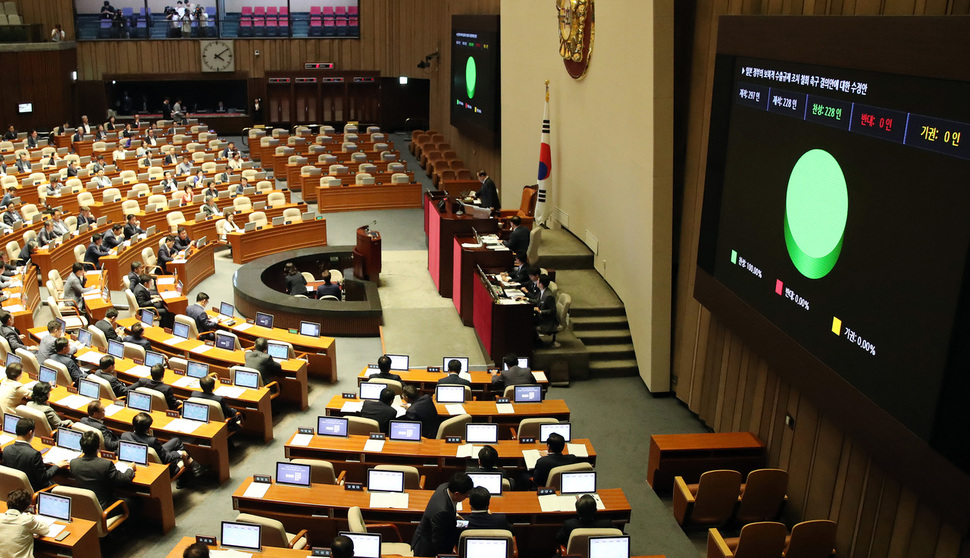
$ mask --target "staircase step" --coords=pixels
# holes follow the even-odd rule
[[[622,344],[588,345],[587,348],[591,363],[595,361],[610,360],[618,360],[635,359],[635,351],[632,344]]]
[[[598,345],[614,343],[632,343],[632,338],[629,329],[622,329],[584,330],[577,330],[574,326],[573,330],[575,335],[586,345]]]
[[[599,307],[578,307],[574,305],[570,309],[570,316],[574,318],[579,317],[619,316],[625,317],[625,306]]]
[[[625,318],[617,316],[593,317],[576,317],[570,316],[570,321],[575,331],[608,330],[617,330],[628,329],[628,324]]]
[[[619,359],[615,360],[591,360],[589,364],[590,377],[611,377],[634,376],[639,373],[636,360],[632,359]]]

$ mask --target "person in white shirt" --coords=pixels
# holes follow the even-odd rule
[[[97,172],[95,176],[92,181],[99,189],[106,188],[110,187],[112,184],[111,180],[105,176],[104,168],[100,168]]]
[[[50,40],[53,42],[60,42],[64,40],[66,35],[62,28],[61,24],[59,23],[54,26],[51,32]]]
[[[112,153],[113,160],[121,160],[125,159],[125,150],[119,145]]]
[[[31,502],[31,494],[24,489],[16,489],[9,492],[7,496],[7,510],[0,517],[0,556],[12,558],[33,558],[34,536],[45,536],[50,531],[47,523],[28,512]]]
[[[228,159],[227,164],[227,168],[234,170],[241,170],[243,161],[242,162],[241,156],[239,152],[235,152],[235,153],[232,157]]]
[[[16,407],[25,403],[30,394],[18,380],[22,373],[22,366],[18,363],[11,363],[6,369],[5,373],[6,377],[0,382],[0,412],[12,414],[17,414],[15,411]]]

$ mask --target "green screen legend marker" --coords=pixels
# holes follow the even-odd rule
[[[848,210],[847,186],[841,167],[833,156],[821,149],[813,149],[802,155],[793,167],[788,184],[784,222],[784,232],[786,244],[792,262],[798,271],[808,278],[817,279],[824,277],[833,269],[841,253]]]
[[[736,264],[737,262],[737,252],[734,250],[732,250],[731,253],[731,262],[732,264]]]
[[[469,99],[473,99],[475,94],[477,78],[477,70],[476,63],[473,57],[469,57],[466,63],[465,74],[466,88]]]

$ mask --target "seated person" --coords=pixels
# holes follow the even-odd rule
[[[120,333],[123,333],[123,328],[117,324],[117,320],[119,313],[117,309],[111,306],[106,312],[104,318],[96,322],[94,325],[103,332],[107,340],[112,340],[121,341]]]
[[[31,348],[26,346],[23,342],[26,338],[14,325],[13,317],[11,313],[3,309],[0,313],[0,333],[7,341],[12,351],[16,351],[19,347],[27,350],[31,350]]]
[[[391,406],[395,398],[395,394],[394,390],[388,387],[381,391],[379,400],[364,400],[360,413],[361,417],[374,420],[378,422],[381,432],[389,435],[389,422],[397,417],[397,410]]]
[[[344,535],[337,535],[333,540],[331,546],[331,558],[355,558],[353,541],[351,538]]]
[[[512,481],[506,471],[497,467],[499,455],[496,449],[490,445],[484,445],[479,451],[477,465],[467,467],[465,472],[482,472],[501,473],[504,479],[509,479],[512,486]]]
[[[150,370],[150,377],[140,379],[130,386],[130,391],[134,391],[141,387],[145,387],[159,392],[163,395],[170,410],[175,410],[181,407],[181,402],[175,398],[172,387],[166,384],[162,381],[164,376],[165,369],[162,364],[154,364]]]
[[[448,362],[448,375],[438,380],[437,384],[441,385],[456,384],[471,387],[471,382],[468,380],[460,377],[459,375],[461,371],[461,363],[458,359],[453,359]]]
[[[488,529],[511,530],[511,526],[504,514],[497,513],[495,514],[491,513],[488,508],[491,496],[490,492],[485,487],[477,486],[472,489],[469,493],[469,503],[471,507],[471,512],[467,517],[468,522],[467,529]]]
[[[322,298],[325,296],[335,296],[337,300],[341,300],[342,294],[340,287],[331,283],[331,274],[329,270],[325,270],[322,275],[322,280],[325,282],[317,287],[317,299]]]
[[[144,326],[140,323],[134,323],[130,329],[130,333],[124,337],[123,342],[130,343],[143,347],[146,351],[146,352],[152,350],[152,347],[150,341],[144,338]]]
[[[210,558],[209,546],[202,542],[195,542],[186,547],[182,554],[182,558]],[[352,554],[349,558],[353,558]],[[331,555],[335,558],[337,556]]]
[[[26,388],[19,381],[22,371],[21,363],[12,363],[5,368],[5,377],[0,383],[0,409],[1,413],[16,414],[16,407],[22,404],[28,399],[30,395]]]
[[[401,382],[403,386],[401,376],[390,372],[391,366],[391,359],[386,355],[382,355],[377,362],[379,373],[371,375],[370,378],[379,378]]]
[[[436,437],[440,424],[440,420],[431,394],[420,394],[415,386],[408,384],[403,387],[402,398],[407,405],[407,410],[405,416],[407,420],[422,422],[422,437],[432,439]]]
[[[140,222],[138,219],[136,214],[132,213],[126,216],[126,223],[123,230],[124,232],[124,239],[128,240],[146,232],[145,230],[140,228]]]
[[[108,509],[116,500],[115,491],[117,487],[129,484],[134,478],[137,465],[131,462],[129,470],[122,474],[115,466],[114,462],[98,456],[99,444],[99,439],[95,432],[83,432],[80,441],[82,456],[70,461],[70,473],[77,487],[93,491],[101,504],[102,509]],[[123,513],[121,506],[115,509],[115,513]],[[116,451],[118,445],[115,441],[115,450],[109,451]]]
[[[174,246],[177,251],[182,251],[188,249],[192,242],[188,235],[187,230],[183,227],[178,227],[177,235],[174,242]]]
[[[521,224],[521,218],[516,214],[509,220],[513,228],[510,234],[510,238],[502,243],[514,253],[526,253],[528,249],[530,241],[530,233],[529,229]]]
[[[116,398],[123,398],[127,396],[129,390],[128,386],[120,381],[117,377],[115,367],[115,357],[107,355],[100,359],[99,366],[92,374],[108,382]]]
[[[128,275],[129,283],[129,289],[133,289],[139,282],[139,278],[142,272],[143,264],[139,261],[135,261],[130,264],[130,271]]]
[[[507,281],[516,282],[522,285],[526,284],[528,280],[529,267],[527,255],[524,253],[515,253],[515,264],[511,272],[507,273],[503,276]]]
[[[291,261],[284,265],[285,283],[285,292],[290,295],[302,294],[306,296],[307,290],[307,282],[301,273]]]
[[[245,357],[245,366],[259,371],[264,384],[274,381],[282,374],[282,369],[281,364],[275,361],[268,353],[268,343],[266,338],[258,337],[255,341],[252,349],[246,352]]]
[[[565,520],[563,526],[558,532],[556,536],[558,542],[562,545],[566,545],[570,535],[574,529],[583,528],[613,528],[614,526],[611,520],[606,518],[596,518],[597,505],[595,500],[590,494],[584,494],[577,500],[575,505],[577,516]]]
[[[57,339],[64,337],[64,331],[60,321],[56,320],[50,320],[47,325],[48,334],[41,339],[38,345],[36,358],[38,363],[42,363],[56,353],[55,348],[55,344]],[[68,354],[72,355],[82,346],[69,340],[69,349]]]
[[[163,301],[160,296],[153,296],[149,290],[153,285],[153,281],[152,277],[146,274],[139,275],[139,284],[133,287],[132,290],[139,307],[153,307],[158,314],[161,327],[166,328],[171,328],[174,321],[174,314],[168,311]]]
[[[217,198],[219,193],[213,181],[207,180],[205,186],[207,186],[203,189],[202,193],[204,196],[204,200],[213,199]]]
[[[49,465],[45,465],[41,453],[31,445],[35,427],[34,420],[26,418],[20,418],[16,424],[15,431],[17,437],[14,443],[3,449],[3,465],[22,471],[26,476],[32,487],[36,490],[42,490],[51,485],[51,480],[60,469],[68,466],[68,461],[63,461]]]
[[[538,383],[535,379],[530,369],[518,366],[518,359],[517,355],[513,353],[508,353],[503,359],[503,363],[507,369],[492,375],[491,381],[492,385],[505,387],[517,385],[535,384]]]
[[[186,315],[194,320],[198,332],[201,334],[215,330],[218,324],[216,320],[211,319],[206,312],[205,307],[209,300],[209,296],[204,292],[199,292],[196,297],[196,302],[188,307],[186,311]],[[211,334],[208,338],[212,338]]]
[[[97,220],[92,213],[88,206],[83,206],[79,208],[79,214],[77,218],[77,224],[80,228],[80,226],[86,224],[91,227],[95,227]]]
[[[193,462],[189,454],[184,448],[182,441],[175,435],[163,444],[151,434],[150,430],[154,420],[150,414],[140,411],[132,420],[132,431],[121,434],[121,440],[143,444],[154,450],[163,464],[169,464],[169,473],[173,475],[179,470],[179,461],[183,462],[185,466],[191,467],[193,474],[202,469],[197,463]],[[187,481],[187,475],[182,475],[177,484],[177,488],[185,488]]]
[[[223,396],[213,394],[216,387],[216,378],[212,375],[207,375],[199,380],[199,383],[201,391],[195,391],[191,393],[190,397],[205,399],[213,401],[219,404],[222,410],[224,417],[229,420],[228,425],[229,432],[234,432],[239,431],[244,420],[244,415],[229,405]]]
[[[52,430],[60,428],[70,428],[74,421],[63,418],[53,410],[49,403],[49,398],[51,390],[51,385],[45,382],[36,382],[32,388],[31,399],[27,404],[28,407],[36,410],[44,414]]]
[[[157,262],[163,274],[170,274],[171,272],[166,265],[174,260],[174,256],[177,251],[175,248],[175,243],[176,237],[173,235],[168,235],[165,239],[163,244],[159,247],[157,255]]]
[[[62,337],[55,340],[54,345],[54,353],[49,359],[53,361],[62,364],[67,370],[75,386],[76,386],[79,380],[86,377],[88,374],[81,369],[74,358],[70,354],[70,341],[66,338]]]
[[[93,265],[95,269],[101,269],[100,257],[106,255],[110,254],[111,250],[103,246],[103,237],[99,232],[91,236],[91,242],[88,246],[84,257],[84,261]]]
[[[159,184],[163,187],[162,192],[167,194],[173,192],[178,188],[176,180],[172,176],[172,171],[165,171],[162,179]],[[172,156],[166,156],[166,160],[167,159]]]
[[[87,408],[87,416],[81,419],[80,423],[96,429],[100,431],[104,440],[104,449],[108,451],[117,452],[119,445],[118,437],[104,423],[105,414],[103,404],[99,401],[92,401]],[[90,433],[95,439],[95,450],[97,449],[98,439],[96,435]],[[82,451],[84,449],[82,435]],[[71,467],[73,468],[73,461]]]
[[[550,280],[547,274],[540,275],[539,284],[540,291],[537,305],[534,308],[534,319],[537,331],[546,334],[555,332],[558,326],[558,318],[555,297],[549,289]]]
[[[103,236],[103,245],[110,250],[122,244],[125,240],[123,232],[124,226],[120,223],[114,223],[109,231],[105,232]]]
[[[520,287],[525,299],[534,305],[538,303],[539,293],[539,288],[538,283],[541,272],[540,268],[537,266],[530,266],[528,273],[529,280]]]
[[[46,246],[57,236],[54,232],[53,227],[53,223],[51,220],[47,220],[43,223],[42,228],[37,236],[37,241],[40,246]]]
[[[41,537],[48,534],[49,530],[47,523],[30,513],[31,495],[28,491],[21,488],[12,490],[6,496],[6,511],[0,515],[0,556],[21,557],[29,557],[34,556],[34,537]]]
[[[221,216],[223,212],[221,212],[216,204],[216,198],[211,197],[206,200],[201,208],[202,212],[208,217],[213,216]]]
[[[575,464],[580,460],[574,455],[563,455],[563,451],[565,447],[565,440],[562,435],[555,433],[550,433],[547,439],[547,455],[540,457],[536,463],[533,474],[534,483],[536,487],[545,487],[548,479],[549,472],[554,468],[563,465]]]

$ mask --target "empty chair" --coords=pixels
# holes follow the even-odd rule
[[[588,541],[590,537],[603,536],[619,536],[623,534],[620,529],[612,528],[576,528],[571,531],[566,546],[564,554],[580,556],[583,558],[588,558]]]
[[[30,493],[35,493],[26,475],[22,470],[0,465],[0,494],[2,492],[4,501],[6,501],[6,495],[14,490],[21,489],[25,490]]]
[[[376,420],[353,416],[348,416],[348,435],[369,435],[372,433],[380,433],[380,425]]]
[[[381,555],[390,555],[413,556],[413,554],[409,543],[403,542],[399,531],[396,525],[391,523],[373,524],[366,524],[362,515],[361,509],[357,506],[353,506],[348,509],[347,515],[348,526],[351,532],[358,533],[367,533],[369,528],[376,529],[380,529],[382,534]],[[383,542],[388,536],[388,531],[396,535],[396,542]]]
[[[379,464],[374,467],[375,470],[394,471],[403,472],[405,477],[405,489],[412,490],[424,489],[425,481],[425,476],[420,474],[417,468],[413,466],[392,464]]]
[[[785,558],[826,558],[835,555],[835,545],[837,524],[830,520],[811,520],[798,523],[792,528],[791,535],[786,538],[786,547],[784,553]]]
[[[22,417],[31,419],[34,423],[34,436],[40,436],[47,437],[51,436],[52,430],[49,422],[43,412],[25,405],[18,405],[15,410],[16,414]]]
[[[129,517],[129,511],[127,505],[124,501],[119,499],[106,509],[103,509],[94,492],[90,490],[59,485],[53,488],[53,494],[71,497],[71,511],[72,517],[77,517],[91,521],[95,523],[99,537],[104,537],[117,528]],[[116,515],[110,515],[116,508],[120,508],[123,513]]]
[[[266,213],[262,211],[255,211],[250,214],[249,218],[249,222],[255,223],[257,227],[263,227],[269,224]]]
[[[744,526],[741,531],[740,537],[732,539],[724,539],[716,528],[710,528],[708,535],[708,547],[707,554],[708,558],[779,558],[785,546],[787,530],[784,524],[776,522],[756,522]]]
[[[301,220],[301,214],[300,209],[296,208],[288,208],[284,210],[282,215],[284,219],[284,222],[293,222]]]
[[[181,211],[172,211],[166,215],[166,221],[170,228],[173,233],[177,231],[179,225],[186,222],[184,215]]]
[[[72,306],[63,312],[53,296],[48,296],[47,300],[50,311],[55,319],[60,319],[65,321],[65,330],[74,332],[88,325],[86,317],[82,316],[76,306]]]
[[[286,205],[287,201],[285,195],[281,192],[275,192],[275,191],[268,194],[266,203],[268,207],[277,207],[282,205]]]
[[[436,439],[444,439],[448,436],[460,436],[464,437],[465,429],[465,425],[471,422],[472,417],[468,414],[461,414],[442,421],[436,434]]]
[[[539,439],[540,428],[542,424],[558,424],[559,420],[554,418],[546,417],[538,417],[534,418],[525,418],[520,421],[516,434],[516,439],[527,438],[532,438]],[[513,388],[516,386],[508,386]]]
[[[240,196],[233,199],[233,208],[235,212],[247,212],[252,211],[252,203],[249,197],[245,196]]]
[[[311,483],[316,484],[322,484],[337,485],[342,484],[347,471],[341,471],[339,475],[336,475],[333,465],[328,461],[317,459],[291,459],[290,462],[294,464],[305,465],[310,466]]]
[[[730,518],[740,492],[741,476],[739,472],[730,470],[714,470],[703,473],[697,485],[689,485],[679,476],[674,478],[673,501],[674,517],[681,526],[693,524],[721,524]]]
[[[287,533],[282,523],[277,520],[249,514],[242,513],[237,516],[236,521],[242,523],[246,523],[260,525],[261,545],[273,547],[284,548],[302,549],[307,547],[307,531],[304,529],[295,534]]]
[[[786,494],[788,477],[788,473],[780,469],[760,469],[749,472],[746,481],[741,487],[740,503],[735,514],[735,521],[741,525],[758,521],[775,521],[780,515],[784,504],[787,500]]]

